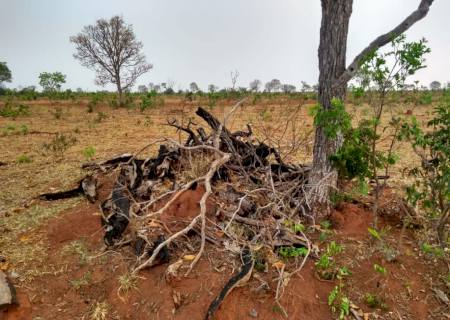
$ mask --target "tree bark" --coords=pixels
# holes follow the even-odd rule
[[[339,86],[334,86],[334,81],[340,77],[346,69],[346,52],[349,21],[352,11],[352,6],[353,0],[322,0],[322,19],[320,33],[320,41],[318,53],[319,59],[319,79],[318,98],[320,107],[326,110],[332,108],[331,101],[334,97],[342,99],[345,97],[347,82]],[[335,186],[337,181],[337,173],[329,160],[329,156],[335,153],[342,144],[342,135],[338,133],[338,138],[331,138],[327,137],[322,127],[318,126],[315,132],[315,138],[313,156],[313,168],[309,177],[309,184],[311,188],[311,198],[312,209],[316,211],[316,217],[320,217],[321,213],[326,213],[325,207],[328,201],[330,186]]]
[[[116,76],[116,82],[118,94],[118,105],[119,107],[123,107],[124,106],[123,91],[121,84],[120,76]]]
[[[352,12],[353,0],[321,0],[322,10],[322,17],[320,33],[320,42],[318,54],[319,58],[319,83],[318,98],[320,107],[326,110],[332,108],[331,99],[336,98],[345,98],[347,84],[356,73],[367,54],[382,47],[407,30],[414,24],[426,16],[434,0],[421,0],[417,9],[408,16],[398,25],[388,32],[378,37],[356,56],[350,65],[346,69],[346,51],[349,20]],[[313,154],[313,167],[309,176],[309,183],[310,189],[309,198],[310,209],[314,211],[314,216],[320,218],[328,212],[329,194],[331,188],[335,188],[337,184],[337,172],[332,166],[329,157],[337,151],[342,145],[343,139],[341,134],[332,139],[326,136],[322,127],[318,126],[315,132],[315,138]]]

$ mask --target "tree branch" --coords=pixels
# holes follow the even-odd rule
[[[426,16],[434,0],[421,0],[418,8],[407,17],[398,25],[390,31],[378,37],[373,41],[363,50],[356,56],[351,64],[347,68],[344,72],[333,84],[334,87],[339,87],[347,84],[357,72],[364,58],[370,53],[376,50],[390,42],[396,37],[401,34],[408,30],[412,25]]]

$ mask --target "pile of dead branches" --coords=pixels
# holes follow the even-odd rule
[[[290,226],[304,222],[315,224],[308,205],[307,178],[310,167],[285,163],[278,149],[259,141],[253,134],[251,125],[247,125],[247,131],[231,132],[227,127],[228,118],[239,106],[239,102],[221,122],[205,109],[199,107],[195,114],[209,126],[206,130],[190,121],[184,126],[174,119],[168,121],[168,125],[188,134],[184,144],[168,138],[151,143],[135,154],[127,154],[99,163],[84,164],[84,168],[97,172],[118,172],[111,193],[101,205],[103,225],[105,229],[104,240],[107,247],[133,246],[137,259],[133,269],[134,273],[160,263],[168,263],[172,257],[180,254],[176,249],[184,246],[197,251],[185,273],[189,274],[204,252],[206,242],[234,251],[257,250],[268,253],[263,255],[272,263],[277,262],[276,251],[283,247],[306,247],[308,253],[300,259],[288,274],[292,274],[301,269],[308,256],[315,255],[308,240],[301,230],[295,230]],[[168,219],[167,210],[185,194],[199,188],[202,193],[197,214],[187,219]],[[77,192],[90,189],[89,198],[94,201],[97,195],[92,190],[92,175],[80,182]],[[281,278],[277,288],[276,301],[280,298],[285,277],[285,266],[277,268]],[[141,153],[159,143],[159,151],[156,157],[141,158]],[[188,240],[192,234],[197,236],[197,250]]]

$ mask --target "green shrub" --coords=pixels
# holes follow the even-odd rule
[[[28,105],[11,103],[13,102],[9,101],[2,107],[0,107],[0,116],[5,117],[18,118],[16,117],[22,116],[26,116],[30,115],[30,108]]]
[[[17,159],[17,163],[21,164],[30,163],[32,162],[32,159],[27,155],[20,155]]]
[[[300,248],[292,247],[281,247],[278,252],[279,252],[280,256],[284,258],[295,258],[301,256],[306,256],[308,253],[308,249],[304,247],[298,247]]]
[[[96,152],[95,148],[93,146],[89,146],[87,147],[83,150],[83,154],[86,159],[91,160],[94,156]]]
[[[66,135],[61,133],[58,133],[50,142],[42,144],[43,154],[46,155],[53,154],[51,155],[62,157],[67,150],[72,146],[76,144],[77,140],[74,136],[70,135]]]
[[[411,173],[415,178],[414,183],[407,188],[407,197],[410,203],[414,206],[419,205],[436,227],[437,232],[440,243],[443,247],[448,245],[448,230],[447,226],[450,216],[450,118],[450,99],[446,98],[439,106],[434,109],[434,118],[427,123],[427,130],[425,131],[420,128],[417,121],[414,117],[411,124],[404,124],[402,131],[402,138],[408,139],[411,143],[414,151],[421,159],[421,165],[413,169]],[[434,220],[439,220],[436,224]]]

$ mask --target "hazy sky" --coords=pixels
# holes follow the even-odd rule
[[[172,79],[175,83],[175,89],[187,87],[190,82],[196,81],[203,90],[211,83],[222,87],[231,85],[230,70],[239,70],[238,86],[247,86],[252,79],[258,78],[265,82],[273,78],[298,86],[303,79],[311,84],[317,82],[318,74],[317,60],[320,20],[320,0],[314,0],[88,0],[0,0],[0,61],[6,61],[13,74],[13,82],[7,86],[37,85],[39,73],[43,71],[60,71],[67,75],[67,82],[64,88],[101,89],[94,84],[94,73],[83,67],[73,58],[74,48],[68,38],[80,32],[84,25],[92,24],[100,17],[108,18],[117,14],[122,15],[127,23],[133,24],[136,35],[144,44],[144,52],[154,68],[138,80],[137,84],[159,83]],[[348,61],[381,32],[386,32],[418,6],[419,0],[354,0],[353,14],[351,19],[348,43]],[[407,34],[409,40],[416,40],[422,37],[428,38],[432,53],[427,56],[428,67],[414,77],[427,85],[433,80],[450,81],[450,39],[450,0],[436,0],[427,17],[413,26]]]

